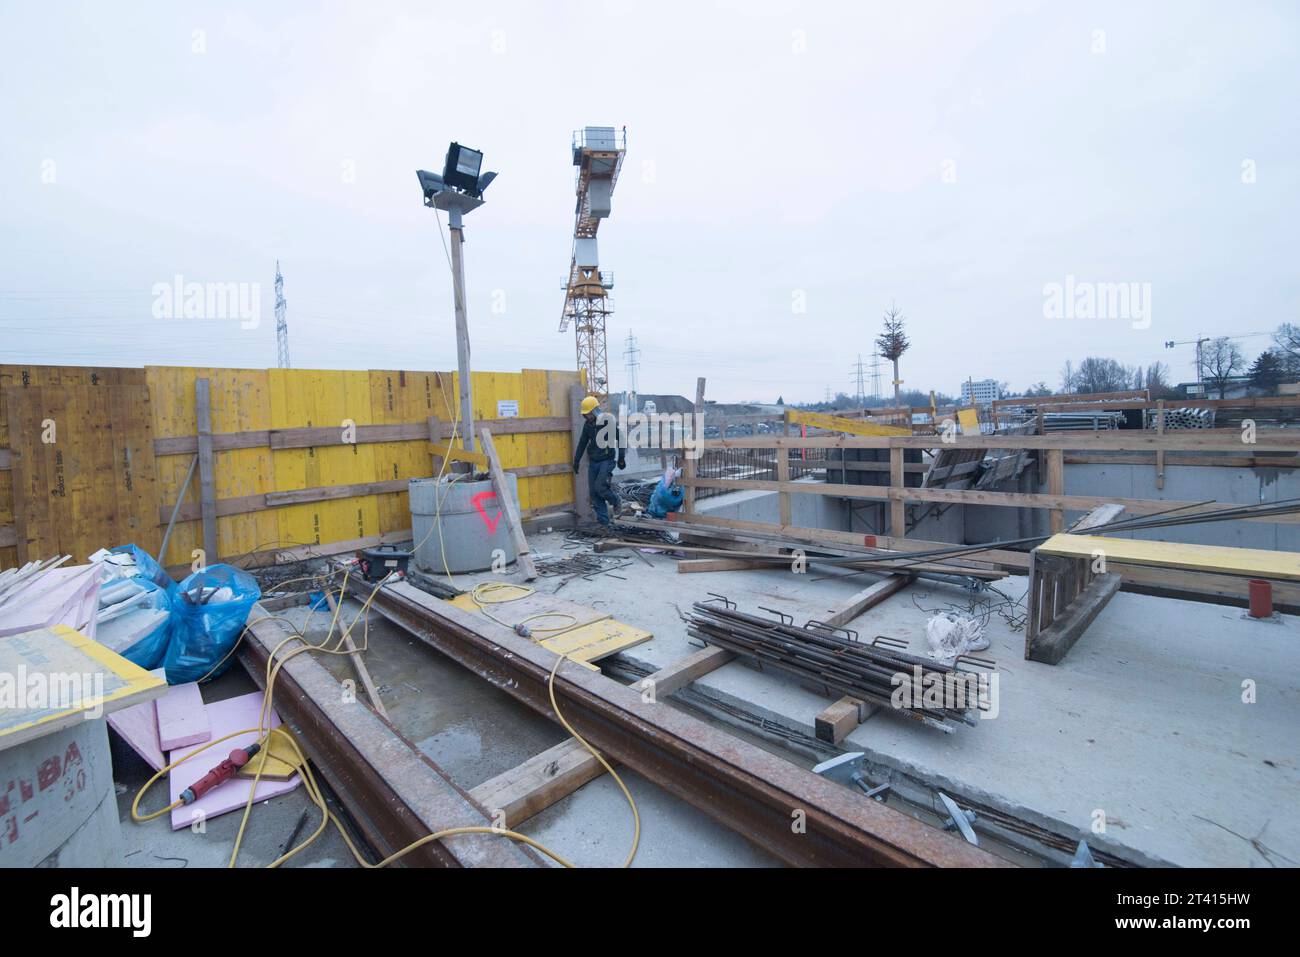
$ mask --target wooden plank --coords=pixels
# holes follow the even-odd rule
[[[505,816],[504,826],[512,828],[557,802],[604,773],[604,768],[585,746],[572,737],[518,766],[472,789],[469,794],[495,819],[499,813]],[[644,694],[667,696],[731,660],[735,656],[723,649],[709,647],[673,663],[639,682],[634,686]]]
[[[1070,531],[1076,533],[1108,524],[1117,520],[1124,513],[1124,505],[1112,503],[1095,508],[1071,525]]]
[[[676,564],[676,573],[699,573],[725,571],[775,569],[782,571],[781,567],[768,562],[759,562],[751,560],[723,558],[714,559],[693,559],[679,560]]]
[[[349,654],[349,658],[356,670],[374,710],[385,720],[391,724],[391,719],[383,704],[378,690],[371,676],[360,651],[346,629],[340,628],[343,645]],[[331,614],[337,614],[337,603],[331,591],[327,587],[325,595]]]
[[[200,507],[202,526],[202,539],[205,556],[203,564],[213,563],[219,555],[214,484],[214,466],[212,441],[210,379],[198,378],[195,383],[196,393],[196,414],[200,485]]]
[[[912,581],[913,576],[899,573],[891,575],[863,589],[852,596],[830,615],[822,619],[827,624],[837,627],[845,626],[863,613],[904,588]]]
[[[1028,650],[1025,658],[1054,666],[1059,663],[1120,588],[1121,578],[1116,574],[1104,574],[1096,577],[1088,588],[1083,591],[1058,614],[1049,626],[1038,633]]]
[[[213,450],[218,451],[265,447],[281,449],[423,441],[429,441],[430,435],[426,420],[357,425],[354,443],[344,441],[342,428],[336,427],[297,427],[216,433],[212,434]],[[493,419],[494,431],[499,435],[526,434],[569,431],[570,424],[567,418],[560,416],[540,416],[524,418]],[[198,436],[172,436],[154,439],[154,455],[194,454],[198,447]],[[450,438],[452,432],[452,424],[439,422],[436,439]],[[0,468],[5,467],[7,457],[0,453]]]
[[[1177,508],[1187,515],[1241,508],[1241,503],[1197,503],[1172,500],[1123,499],[1106,496],[1097,496],[919,488],[888,488],[864,485],[800,482],[781,483],[772,481],[743,479],[682,479],[679,484],[733,490],[743,489],[818,495],[885,501],[934,502],[948,504],[1085,511],[1107,504],[1120,504],[1133,515],[1145,515]],[[1300,523],[1300,513],[1241,518],[1245,521],[1291,524]]]
[[[484,425],[480,432],[484,452],[488,458],[490,474],[507,523],[507,529],[514,544],[516,559],[524,573],[525,580],[530,581],[534,580],[539,576],[524,532],[518,508],[501,466],[491,430]]]
[[[889,426],[835,415],[794,409],[789,409],[786,413],[786,420],[792,423],[830,431],[856,435],[877,435],[881,436],[912,435],[912,429],[895,426]]]
[[[1128,451],[1154,451],[1161,448],[1171,451],[1243,451],[1241,432],[1236,429],[1199,429],[1195,430],[1178,430],[1159,436],[1150,430],[1113,430],[1093,432],[1050,433],[1046,435],[961,435],[941,444],[946,448],[1091,450]],[[836,436],[792,437],[772,436],[704,440],[704,449],[843,448],[893,448],[932,449],[941,446],[934,436],[892,437],[859,436],[855,437]],[[1252,452],[1294,452],[1300,450],[1300,433],[1291,429],[1259,429],[1250,448]]]
[[[1289,581],[1300,581],[1300,555],[1290,552],[1208,545],[1201,545],[1068,534],[1057,534],[1037,548],[1040,554],[1089,559],[1099,550],[1110,561],[1131,564]]]
[[[468,793],[498,825],[512,829],[604,773],[604,768],[578,740],[570,738],[513,768],[471,789]]]

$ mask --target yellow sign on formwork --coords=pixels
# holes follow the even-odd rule
[[[865,436],[909,436],[913,433],[910,428],[882,425],[865,421],[809,411],[786,409],[787,420],[792,423],[825,430]]]
[[[959,409],[957,413],[957,418],[963,435],[980,435],[981,431],[977,411],[974,407]]]

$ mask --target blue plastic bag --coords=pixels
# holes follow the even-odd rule
[[[135,560],[136,572],[132,577],[142,578],[165,590],[169,590],[174,583],[170,577],[153,557],[134,544],[128,544],[110,549],[112,554],[128,554]]]
[[[168,592],[143,576],[132,576],[132,580],[151,592],[151,596],[143,607],[169,611],[169,618],[162,619],[152,632],[142,637],[129,647],[118,652],[121,656],[147,670],[158,668],[168,647],[171,631],[170,600]]]
[[[169,641],[163,660],[168,684],[181,684],[219,675],[227,669],[233,659],[232,651],[242,632],[251,609],[261,596],[259,585],[252,576],[229,565],[217,564],[190,575],[173,588],[170,597],[172,615]],[[230,596],[213,594],[219,590],[229,588]]]

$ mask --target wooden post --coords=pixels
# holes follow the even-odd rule
[[[777,481],[783,484],[790,481],[789,456],[788,449],[778,447],[775,451],[776,459],[776,475]],[[778,493],[779,497],[779,522],[781,526],[786,527],[792,525],[790,501],[790,495],[788,491],[783,490]]]
[[[580,523],[589,523],[595,519],[590,499],[589,483],[586,470],[580,461],[578,470],[573,478],[574,494],[574,511]],[[582,384],[574,384],[570,390],[571,442],[571,455],[576,452],[585,422],[580,410],[581,403],[586,394]]]
[[[481,430],[483,450],[488,459],[489,469],[516,552],[516,558],[528,581],[536,580],[538,574],[524,532],[517,505],[511,494],[490,430],[485,425]]]
[[[1063,461],[1064,454],[1062,449],[1048,449],[1046,455],[1048,490],[1049,495],[1064,495]],[[1057,534],[1063,531],[1064,525],[1064,510],[1057,508],[1050,511],[1050,529],[1053,534]]]
[[[200,481],[200,501],[202,521],[202,536],[205,566],[217,563],[219,559],[214,483],[214,461],[211,418],[210,379],[197,377],[195,385],[198,457]]]
[[[1165,451],[1161,448],[1156,451],[1156,488],[1163,491],[1165,479]],[[1157,401],[1157,434],[1163,437],[1165,430],[1165,404],[1163,399]]]
[[[890,483],[891,493],[898,494],[904,487],[904,464],[902,447],[891,446],[889,450],[890,456]],[[899,538],[905,537],[906,531],[906,504],[900,497],[890,497],[890,533],[892,537]]]
[[[698,377],[694,410],[696,417],[690,426],[693,432],[699,424],[699,430],[696,436],[697,441],[702,443],[704,439],[703,417],[704,407],[704,396],[706,381],[705,377]],[[693,513],[695,509],[696,488],[692,485],[688,485],[685,492],[683,511],[687,513]],[[697,478],[698,466],[698,459],[686,455],[685,472],[687,478],[692,479]],[[700,455],[704,454],[701,448]]]

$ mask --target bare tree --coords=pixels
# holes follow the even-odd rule
[[[1220,400],[1225,398],[1226,389],[1230,378],[1244,369],[1244,359],[1239,347],[1227,337],[1218,337],[1206,343],[1202,352],[1202,360],[1206,381],[1214,388],[1218,388]]]
[[[1061,392],[1067,394],[1075,392],[1078,384],[1077,374],[1071,361],[1067,360],[1062,367],[1060,372],[1061,378]]]
[[[894,386],[895,408],[900,408],[900,395],[899,358],[909,349],[910,343],[904,331],[904,319],[897,307],[891,303],[891,308],[884,313],[883,331],[875,340],[876,347],[881,356],[892,362]]]
[[[1148,366],[1146,372],[1146,382],[1145,387],[1148,391],[1151,399],[1174,398],[1178,393],[1168,382],[1168,368],[1164,363],[1156,362]]]
[[[1091,394],[1126,390],[1134,377],[1134,372],[1114,359],[1094,357],[1087,357],[1079,365],[1075,380],[1077,392]]]

